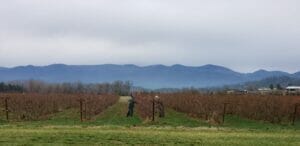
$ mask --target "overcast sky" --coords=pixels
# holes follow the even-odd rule
[[[25,0],[0,0],[0,66],[9,67],[21,65],[45,65],[54,63],[75,64],[102,64],[106,63],[121,64],[134,64],[142,66],[153,64],[162,64],[166,65],[179,64],[194,66],[199,66],[207,64],[213,64],[225,66],[237,71],[246,72],[252,72],[261,68],[269,70],[281,70],[292,72],[300,71],[300,0],[294,0],[172,0]]]

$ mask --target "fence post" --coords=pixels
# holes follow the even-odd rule
[[[154,123],[155,119],[155,99],[153,97],[152,106],[152,120]]]
[[[6,120],[9,121],[9,116],[8,103],[8,98],[5,98],[5,108],[6,116]]]
[[[299,104],[295,104],[293,116],[292,123],[292,125],[294,125],[296,120],[297,111]]]
[[[86,109],[87,105],[87,102],[85,102],[84,105],[84,119],[87,119],[87,107]]]
[[[82,123],[83,120],[83,100],[81,99],[79,100],[80,104],[80,119]]]
[[[224,103],[223,112],[222,123],[226,122],[225,121],[225,118],[226,110],[228,103]]]

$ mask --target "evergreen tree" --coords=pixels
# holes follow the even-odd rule
[[[274,85],[272,84],[271,83],[269,87],[272,91],[274,89]]]

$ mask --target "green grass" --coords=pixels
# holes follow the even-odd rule
[[[225,118],[225,123],[222,125],[220,126],[224,127],[240,129],[253,129],[268,130],[272,130],[277,129],[275,130],[287,129],[296,130],[300,130],[300,120],[296,121],[295,125],[291,125],[290,123],[284,124],[273,124],[268,122],[251,120],[243,118],[237,117],[239,116],[226,115]]]
[[[166,113],[164,118],[155,117],[155,122],[153,123],[147,123],[150,125],[162,126],[166,126],[179,127],[177,126],[192,127],[208,126],[210,125],[202,120],[193,118],[192,118],[183,113],[176,112],[175,110],[170,109],[166,109]]]
[[[41,121],[35,121],[35,123],[39,124],[56,125],[75,125],[82,124],[82,122],[80,120],[80,114],[78,109],[68,109],[68,110],[50,115],[50,116],[49,120]]]
[[[117,145],[130,145],[134,144],[143,145],[152,145],[156,144],[165,145],[208,145],[219,145],[226,146],[237,145],[241,146],[246,145],[253,145],[257,146],[262,145],[291,145],[298,146],[300,143],[300,132],[298,131],[285,130],[273,132],[254,130],[250,131],[246,130],[218,129],[214,128],[165,128],[143,127],[135,127],[131,128],[121,127],[100,126],[96,127],[66,126],[49,126],[47,127],[29,128],[9,126],[0,126],[0,144],[3,145],[72,145]]]
[[[118,103],[110,107],[105,111],[98,116],[96,120],[97,121],[92,122],[93,124],[98,125],[119,125],[124,126],[139,125],[143,122],[142,121],[135,112],[133,117],[126,117],[127,111],[127,103],[122,102],[118,102]]]

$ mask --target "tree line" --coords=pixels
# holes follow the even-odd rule
[[[90,83],[88,84],[80,82],[66,83],[50,83],[38,80],[28,80],[24,81],[14,81],[7,83],[0,83],[0,92],[17,92],[38,93],[74,93],[95,94],[112,94],[125,95],[129,95],[130,91],[132,87],[132,82],[128,81],[117,81],[110,83]]]
[[[23,92],[23,87],[19,85],[9,84],[8,84],[1,82],[0,85],[0,92]]]

